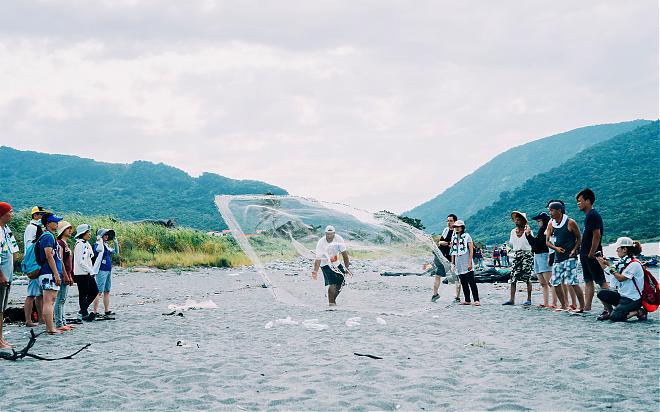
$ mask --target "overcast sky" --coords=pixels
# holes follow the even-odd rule
[[[336,1],[137,1],[34,1],[3,1],[0,7],[0,144],[16,148],[76,155],[104,161],[125,163],[140,159],[170,164],[195,175],[208,171],[239,179],[257,179],[281,186],[293,194],[341,202],[373,210],[403,211],[430,199],[504,150],[539,138],[586,125],[658,117],[658,0],[538,1]]]

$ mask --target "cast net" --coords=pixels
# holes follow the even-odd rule
[[[376,313],[407,314],[428,308],[433,275],[449,273],[449,265],[429,235],[403,222],[394,214],[387,212],[372,213],[345,205],[292,196],[223,196],[216,196],[216,204],[231,233],[278,300],[284,303],[319,308],[327,307],[326,292],[321,271],[317,281],[312,280],[311,274],[317,253],[317,242],[324,237],[326,225],[332,225],[343,239],[350,257],[350,269],[354,276],[346,276],[346,282],[337,301],[340,308]],[[336,255],[336,251],[324,249],[319,257],[327,259]],[[338,261],[330,264],[335,266],[343,260],[340,255]]]

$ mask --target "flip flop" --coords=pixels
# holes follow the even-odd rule
[[[555,308],[553,311],[553,312],[558,313],[560,313],[566,311],[566,309],[559,308]]]
[[[475,301],[477,302],[474,302],[474,306],[481,306],[481,305],[479,301]]]
[[[471,305],[471,302],[468,302],[464,301],[459,304],[461,305]]]
[[[536,306],[539,308],[546,308],[549,307],[544,304],[540,304]]]

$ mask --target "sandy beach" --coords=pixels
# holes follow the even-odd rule
[[[0,360],[2,410],[202,410],[583,410],[588,409],[657,410],[659,406],[658,369],[648,367],[659,355],[660,321],[657,311],[646,322],[622,324],[595,321],[602,305],[594,303],[594,314],[582,317],[535,308],[501,307],[508,286],[480,284],[482,308],[453,305],[453,285],[443,285],[439,302],[429,303],[431,277],[384,278],[359,267],[338,300],[338,311],[327,311],[322,281],[312,281],[302,267],[287,268],[280,265],[269,274],[277,289],[263,288],[261,276],[252,268],[114,273],[114,302],[117,320],[87,323],[62,336],[40,336],[33,351],[43,356],[64,356],[91,342],[92,346],[71,360],[48,362],[26,359],[14,362]],[[20,348],[28,340],[28,328],[8,324],[5,337]],[[188,298],[216,308],[174,311],[169,305],[184,305]],[[25,286],[16,286],[12,292],[12,304],[21,303]],[[65,307],[72,315],[78,305],[75,287]],[[541,292],[535,291],[535,304],[539,303]],[[354,353],[373,355],[382,359],[359,356]]]

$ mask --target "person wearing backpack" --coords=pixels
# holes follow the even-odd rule
[[[3,324],[4,318],[3,313],[7,307],[11,284],[13,280],[14,264],[13,255],[19,251],[18,245],[14,236],[8,224],[13,218],[13,209],[11,205],[5,202],[0,202],[0,349],[10,349],[15,347],[3,338]]]
[[[58,223],[63,219],[47,211],[42,217],[42,224],[46,230],[39,239],[37,244],[38,248],[36,253],[40,256],[39,262],[43,262],[39,274],[39,283],[43,291],[43,298],[42,315],[46,325],[46,332],[52,335],[62,333],[55,327],[54,318],[54,306],[60,286],[63,279],[60,275],[63,273],[62,256],[62,251],[55,238],[58,226]]]
[[[601,255],[597,256],[598,261],[605,272],[612,277],[610,284],[613,288],[600,290],[597,295],[605,307],[605,311],[599,316],[598,320],[624,321],[636,315],[641,321],[646,319],[646,312],[642,307],[642,299],[640,290],[644,285],[644,273],[641,263],[634,258],[642,252],[640,243],[628,237],[620,237],[615,244],[619,260],[614,266]]]
[[[32,313],[35,306],[39,315],[39,321],[43,322],[42,311],[42,290],[37,279],[29,279],[27,294],[24,304],[24,310],[26,326],[31,327],[39,326],[32,321]],[[43,206],[34,206],[31,211],[32,220],[28,224],[24,233],[24,245],[25,251],[40,238],[43,232],[43,228],[41,220],[46,210]]]
[[[78,321],[94,321],[97,313],[88,311],[89,306],[93,303],[98,294],[98,289],[94,275],[94,264],[92,260],[94,253],[92,246],[88,242],[91,237],[91,226],[88,224],[82,224],[76,227],[74,254],[73,274],[78,288],[79,296],[79,305],[80,309],[78,316]]]
[[[93,245],[94,253],[94,267],[96,275],[96,281],[98,289],[98,295],[94,302],[94,313],[98,313],[99,299],[103,297],[104,313],[105,316],[111,316],[116,314],[110,310],[111,271],[112,269],[111,255],[119,252],[119,247],[114,230],[109,229],[99,228],[97,232],[97,242]],[[114,241],[114,248],[108,246],[105,242]]]

